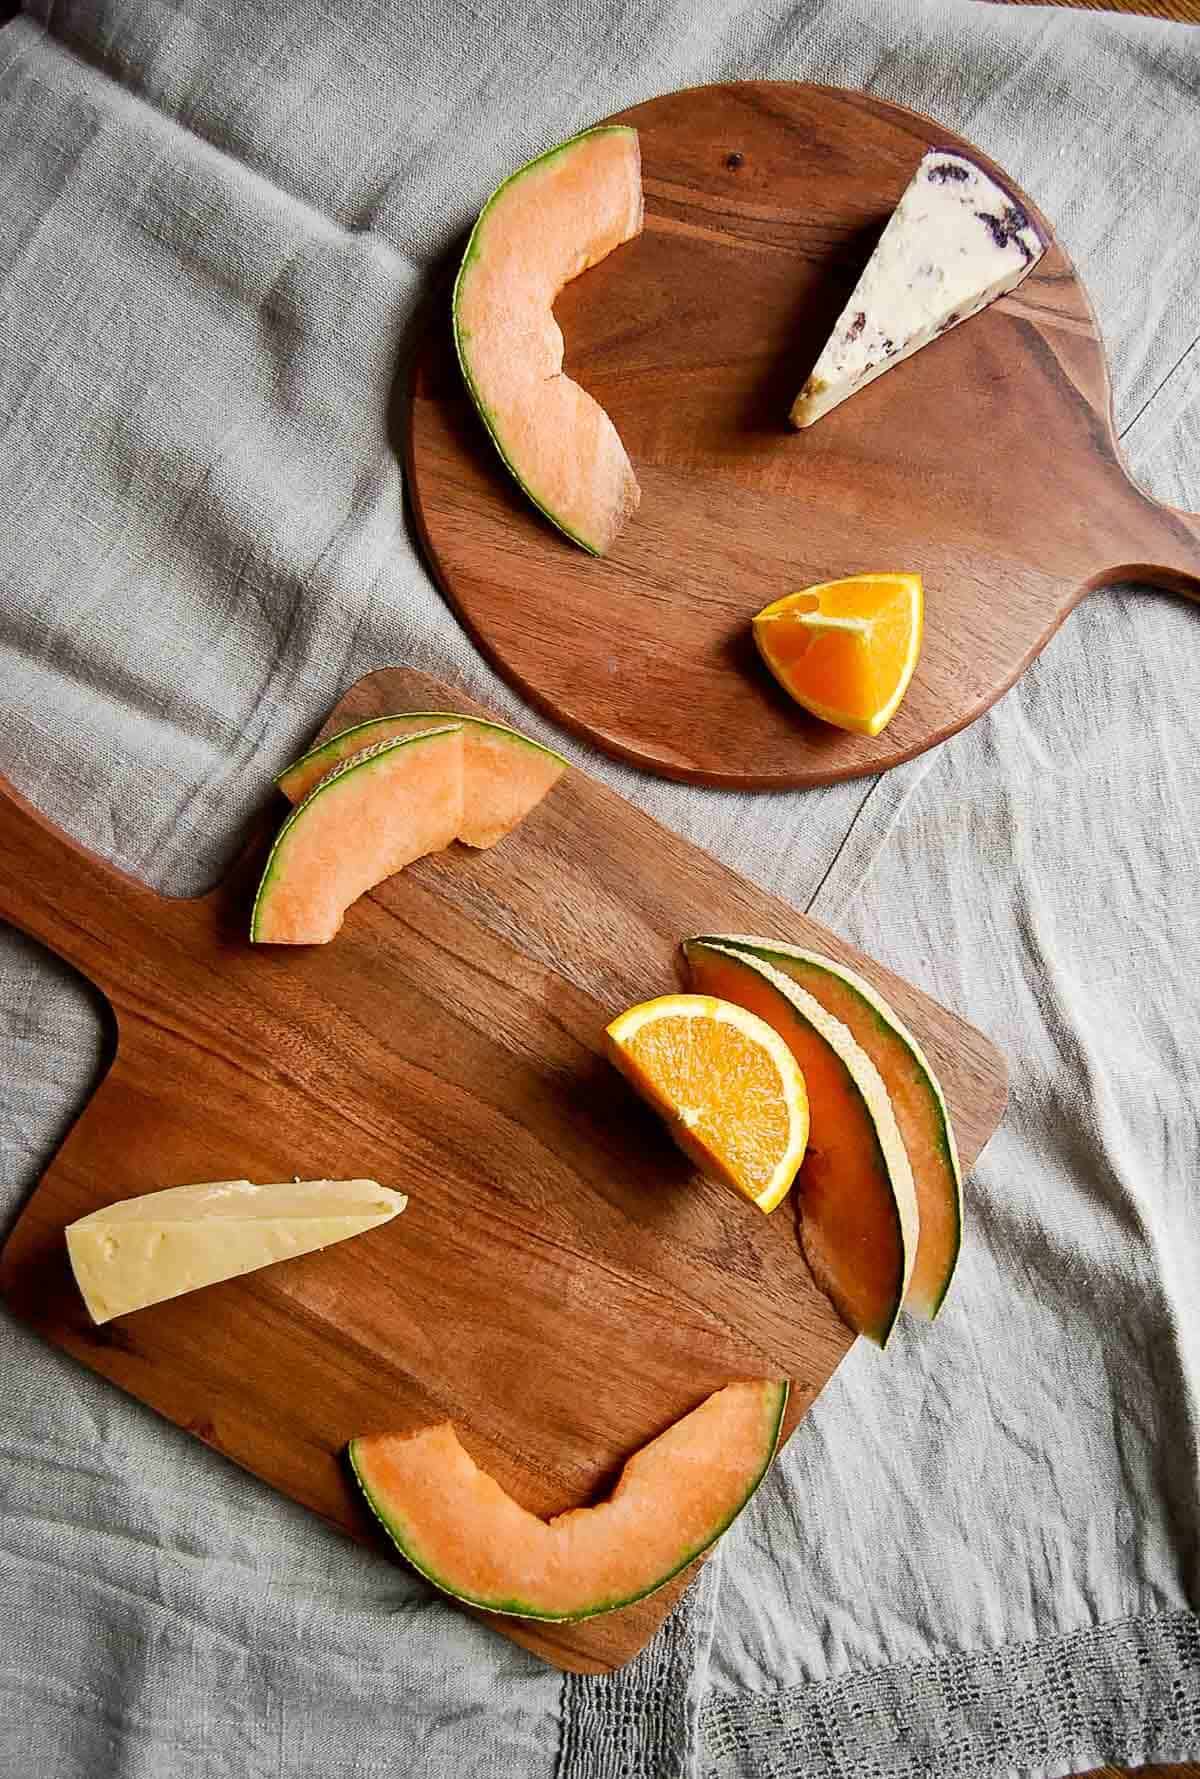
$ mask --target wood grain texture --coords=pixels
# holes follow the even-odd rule
[[[1115,12],[1183,23],[1200,23],[1200,0],[988,0],[992,4],[1009,4]],[[1152,1769],[1165,1772],[1170,1769]]]
[[[1129,1769],[1108,1765],[1079,1776],[1078,1779],[1200,1779],[1200,1766],[1189,1763],[1166,1765],[1155,1764]]]
[[[1116,451],[1106,363],[1094,315],[1069,259],[1056,243],[1018,291],[916,355],[802,434],[787,426],[787,409],[927,145],[968,145],[928,119],[861,94],[807,85],[747,83],[677,92],[619,114],[641,132],[646,204],[645,233],[566,288],[557,304],[569,370],[612,414],[643,487],[642,506],[602,562],[560,538],[521,495],[473,412],[453,357],[446,300],[415,363],[408,431],[409,484],[428,559],[453,606],[497,667],[555,718],[611,753],[669,777],[754,788],[812,785],[876,771],[919,753],[980,715],[1012,683],[1087,589],[1126,577],[1200,597],[1200,519],[1161,507],[1131,483]],[[813,581],[885,569],[917,569],[926,577],[927,615],[923,655],[903,706],[881,737],[848,736],[808,716],[776,688],[755,656],[748,620],[766,602]]]
[[[675,985],[681,935],[716,928],[789,936],[854,960],[845,944],[658,825],[581,772],[571,771],[514,835],[486,853],[458,847],[420,862],[355,905],[334,944],[310,948],[251,948],[244,933],[266,834],[221,888],[198,900],[166,900],[77,847],[0,781],[0,915],[61,955],[105,993],[117,1021],[116,1059],[24,1210],[0,1260],[0,1286],[16,1311],[47,1338],[354,1537],[378,1541],[349,1484],[342,1453],[350,1436],[453,1417],[473,1454],[535,1512],[561,1511],[603,1489],[628,1454],[732,1376],[790,1375],[790,1430],[834,1370],[853,1338],[809,1279],[788,1207],[766,1219],[726,1190],[700,1182],[601,1053],[602,1027],[618,1009]],[[68,1273],[63,1226],[104,1203],[171,1183],[233,1177],[264,1181],[294,1176],[372,1177],[412,1195],[404,1216],[347,1244],[93,1328]],[[987,1039],[910,986],[858,959],[920,1036],[942,1075],[968,1165],[998,1122],[1005,1094],[1003,1063]],[[488,1621],[561,1666],[601,1669],[622,1663],[646,1643],[684,1582],[634,1607],[578,1628]],[[332,726],[404,708],[477,708],[446,685],[391,669],[360,682],[339,705]]]

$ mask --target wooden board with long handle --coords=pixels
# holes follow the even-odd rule
[[[668,777],[755,789],[820,784],[885,769],[934,745],[981,714],[1008,688],[1088,590],[1125,579],[1200,598],[1200,518],[1157,504],[1130,481],[1117,449],[1106,360],[1094,313],[1069,258],[1057,241],[1017,291],[913,356],[801,434],[787,426],[788,408],[927,145],[970,147],[932,120],[866,95],[810,85],[752,82],[675,92],[619,115],[640,130],[646,204],[645,232],[564,290],[557,305],[569,372],[602,403],[618,427],[643,488],[642,505],[601,562],[556,534],[520,493],[474,414],[453,356],[446,298],[415,367],[408,431],[409,481],[428,559],[453,606],[500,671],[555,718],[613,754]],[[768,601],[812,583],[869,570],[920,570],[928,602],[923,653],[903,706],[881,737],[850,736],[809,717],[776,688],[755,654],[748,621]]]
[[[573,769],[514,834],[484,853],[457,846],[417,864],[357,903],[328,947],[251,948],[245,930],[261,846],[215,892],[195,900],[164,899],[71,842],[0,780],[0,916],[51,948],[104,992],[116,1017],[116,1059],[25,1208],[0,1260],[0,1285],[14,1310],[58,1345],[352,1536],[379,1542],[349,1483],[342,1452],[351,1435],[454,1418],[470,1450],[530,1509],[546,1513],[587,1501],[630,1452],[733,1376],[789,1375],[794,1384],[789,1431],[837,1366],[852,1338],[808,1277],[787,1206],[770,1218],[693,1175],[660,1126],[601,1055],[603,1025],[620,1008],[676,985],[680,936],[713,928],[789,936],[853,961],[850,948]],[[264,1181],[293,1177],[372,1177],[411,1194],[405,1215],[354,1241],[93,1328],[69,1277],[63,1227],[106,1202],[168,1184],[233,1177]],[[1002,1060],[978,1031],[877,966],[857,960],[918,1033],[941,1073],[968,1164],[997,1124],[1005,1092]],[[650,1638],[683,1582],[634,1607],[574,1628],[491,1619],[496,1628],[562,1666],[602,1670],[627,1660]],[[477,709],[461,693],[413,672],[387,669],[358,683],[337,707],[331,726],[405,708]]]

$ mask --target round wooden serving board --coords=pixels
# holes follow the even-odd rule
[[[611,753],[666,776],[717,785],[772,789],[825,783],[887,768],[932,746],[983,713],[1015,680],[1086,591],[1127,578],[1200,598],[1200,518],[1156,504],[1129,480],[1115,444],[1106,360],[1092,307],[1068,257],[1055,241],[1020,290],[903,363],[802,434],[788,427],[787,411],[927,144],[970,146],[927,118],[861,94],[801,84],[744,83],[680,91],[619,114],[641,132],[646,230],[564,291],[555,310],[566,340],[566,369],[609,410],[643,487],[642,505],[604,561],[590,558],[548,526],[511,480],[473,411],[453,355],[447,303],[417,358],[410,411],[409,480],[428,558],[454,608],[500,671],[550,715]],[[849,736],[809,718],[776,689],[755,656],[748,619],[769,600],[810,583],[868,570],[919,570],[926,580],[927,618],[923,656],[903,707],[880,738]]]

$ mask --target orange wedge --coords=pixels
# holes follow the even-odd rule
[[[611,1023],[606,1034],[611,1058],[638,1091],[666,1120],[677,1143],[705,1174],[734,1187],[766,1213],[774,1209],[788,1192],[805,1153],[809,1120],[805,1082],[788,1045],[762,1018],[735,1004],[702,994],[673,994],[636,1005]]]
[[[923,589],[920,574],[889,573],[856,576],[813,586],[769,604],[753,620],[755,640],[763,660],[784,689],[809,712],[842,729],[873,736],[879,734],[893,717],[909,685],[920,651],[923,627]]]

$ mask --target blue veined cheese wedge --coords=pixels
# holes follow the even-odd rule
[[[1016,287],[1042,256],[1048,242],[1013,194],[972,160],[952,150],[927,150],[790,412],[793,426],[806,428],[896,364]]]
[[[406,1207],[406,1196],[369,1180],[307,1181],[262,1185],[238,1180],[175,1186],[105,1206],[69,1225],[65,1233],[72,1269],[89,1313],[95,1323],[327,1246],[386,1223]]]

